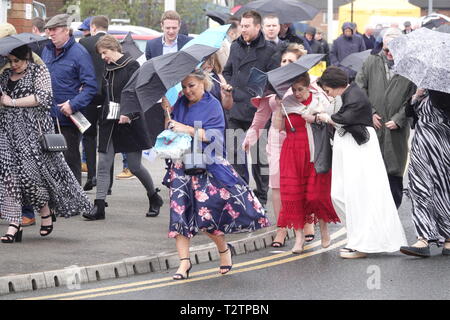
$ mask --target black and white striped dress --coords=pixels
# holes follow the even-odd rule
[[[409,182],[409,189],[412,201],[413,221],[418,235],[430,241],[436,241],[442,238],[450,239],[450,121],[442,110],[432,106],[428,97],[415,107],[415,112],[418,118],[412,144],[410,163],[408,170]]]
[[[52,90],[50,76],[46,66],[30,63],[24,75],[15,85],[13,89],[8,84],[11,72],[7,70],[0,75],[0,85],[4,93],[13,98],[17,99],[34,94],[37,98],[39,105],[35,107],[0,107],[0,218],[4,219],[11,223],[19,224],[21,221],[22,205],[30,205],[37,211],[47,204],[58,215],[68,217],[86,212],[91,209],[90,202],[68,166],[61,152],[44,152],[38,141],[40,134],[39,125],[44,133],[54,133],[54,126],[50,113],[50,107],[52,103]]]

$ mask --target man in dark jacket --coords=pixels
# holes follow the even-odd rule
[[[309,26],[306,30],[304,34],[304,38],[311,48],[311,53],[316,54],[322,54],[324,53],[323,48],[319,42],[315,40],[316,29],[313,27]]]
[[[330,53],[330,59],[331,65],[337,66],[343,70],[346,71],[349,76],[350,80],[354,79],[356,75],[356,72],[349,68],[340,65],[340,62],[351,53],[361,52],[366,50],[366,46],[362,37],[354,33],[354,24],[349,22],[345,22],[342,27],[343,34],[334,41]]]
[[[256,110],[250,103],[251,94],[247,91],[247,84],[251,68],[255,67],[264,72],[269,71],[278,67],[280,62],[275,60],[276,52],[275,46],[272,42],[266,41],[261,30],[261,16],[256,11],[248,11],[242,15],[241,22],[242,33],[240,37],[232,43],[230,50],[230,55],[224,69],[223,74],[228,83],[233,87],[233,96],[234,102],[229,114],[228,124],[230,129],[239,130],[239,136],[249,129],[253,119]],[[258,155],[256,163],[252,165],[252,172],[257,186],[256,195],[263,204],[267,202],[268,180],[269,180],[265,146],[267,142],[267,133],[261,135],[259,144],[260,151],[253,154],[253,159]],[[236,141],[237,134],[235,134],[227,139],[227,148],[230,160],[236,170],[245,181],[249,182],[249,174],[247,168],[247,161],[246,156],[241,147],[243,135],[241,141]],[[231,151],[228,147],[234,148]]]
[[[107,16],[96,16],[91,18],[90,32],[91,36],[80,39],[79,43],[84,46],[90,55],[94,66],[97,83],[97,94],[91,102],[86,108],[86,117],[91,124],[91,127],[83,133],[83,144],[86,157],[86,161],[88,172],[87,180],[84,186],[84,190],[87,191],[92,190],[96,183],[97,150],[97,128],[98,118],[101,111],[99,107],[102,103],[102,91],[101,93],[103,75],[105,68],[105,63],[96,49],[96,44],[99,39],[107,33],[109,22]]]
[[[46,64],[51,76],[54,103],[51,110],[51,114],[53,118],[57,118],[61,127],[61,132],[64,136],[67,143],[68,149],[64,154],[67,163],[81,185],[81,158],[79,149],[81,137],[81,133],[71,120],[70,115],[79,111],[84,112],[85,108],[92,100],[97,92],[97,86],[94,69],[90,55],[83,46],[76,42],[74,37],[70,35],[70,31],[69,27],[70,17],[68,14],[59,14],[50,19],[45,27],[52,42],[45,47],[42,53],[42,59]]]
[[[373,29],[371,26],[367,26],[365,30],[365,32],[362,36],[367,50],[369,49],[373,49],[375,45],[376,40],[374,36],[373,35]]]
[[[304,46],[305,50],[307,50],[308,53],[312,53],[312,49],[304,38],[297,35],[294,28],[291,23],[287,24],[281,24],[280,27],[280,31],[279,36],[280,40],[285,41],[288,43],[298,43]]]
[[[324,60],[326,63],[327,67],[330,66],[330,62],[329,55],[330,49],[327,41],[323,37],[323,32],[319,30],[318,29],[315,35],[315,39],[321,46],[324,54],[326,54],[325,58],[324,56]]]
[[[179,33],[181,25],[181,18],[176,11],[165,11],[161,19],[161,28],[163,32],[163,36],[147,41],[145,53],[147,60],[162,55],[166,53],[175,52],[179,51],[184,45],[193,38]]]

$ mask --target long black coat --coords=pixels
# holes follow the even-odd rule
[[[101,118],[99,122],[99,141],[98,152],[106,152],[109,141],[112,139],[115,152],[134,152],[144,150],[151,147],[147,127],[142,113],[135,113],[128,115],[132,120],[131,124],[118,124],[118,120],[106,120],[109,109],[109,101],[120,103],[122,90],[132,75],[139,67],[139,63],[131,58],[129,55],[126,54],[114,64],[107,64],[102,85],[102,91],[105,98],[102,111]],[[109,90],[106,89],[109,84]]]
[[[247,85],[251,68],[255,67],[264,72],[267,72],[278,67],[281,62],[276,60],[276,48],[274,43],[266,40],[261,31],[259,36],[248,45],[242,38],[242,36],[232,43],[230,50],[230,55],[223,72],[225,78],[233,87],[233,95],[234,103],[232,108],[229,113],[231,119],[248,122],[252,122],[256,110],[250,102],[251,95],[247,90]]]

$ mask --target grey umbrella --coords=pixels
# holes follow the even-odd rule
[[[193,71],[198,64],[211,54],[218,50],[217,48],[199,44],[195,44],[174,53],[170,53],[156,57],[144,63],[138,71],[139,71],[127,84],[124,90],[135,93],[141,107],[144,112],[149,109],[162,98],[166,91],[184,79],[187,75]],[[127,110],[136,109],[136,106],[130,106],[125,100],[121,110]]]
[[[436,31],[447,33],[450,33],[450,25],[448,22],[447,24],[443,24],[437,28],[436,27]]]
[[[223,25],[227,24],[229,19],[231,16],[231,14],[229,13],[220,12],[218,11],[209,10],[204,14],[213,20],[221,25]]]
[[[340,65],[347,67],[355,71],[355,72],[359,72],[361,69],[365,60],[369,57],[370,53],[372,50],[371,49],[360,52],[353,53],[344,58],[340,63]]]
[[[240,8],[234,15],[235,16],[239,17],[245,12],[250,10],[254,10],[258,12],[263,15],[274,14],[278,17],[281,23],[291,23],[299,21],[308,20],[312,20],[319,12],[319,10],[311,5],[294,0],[258,0],[247,3]]]
[[[306,54],[296,61],[287,65],[273,70],[268,72],[268,80],[271,85],[278,95],[278,96],[282,97],[290,87],[294,79],[306,72],[320,62],[325,55],[323,54]]]
[[[132,58],[136,60],[143,55],[143,53],[139,48],[135,42],[132,37],[131,32],[129,32],[124,39],[120,42],[122,47],[122,51],[129,54]]]
[[[390,42],[388,46],[394,58],[396,72],[405,77],[414,83],[420,88],[429,89],[443,92],[450,93],[450,34],[431,30],[425,28],[421,28],[413,32],[396,38]]]
[[[30,33],[21,33],[19,34],[11,35],[0,39],[0,55],[8,55],[12,50],[21,46],[26,45],[33,43],[37,43],[43,41],[49,41],[49,39],[41,36]]]

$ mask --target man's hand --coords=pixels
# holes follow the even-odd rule
[[[131,123],[131,121],[129,117],[122,115],[120,115],[119,122],[119,124],[127,124]]]
[[[373,114],[373,124],[376,129],[380,129],[382,126],[381,120],[382,118],[377,114]]]
[[[388,129],[393,130],[395,130],[399,128],[397,124],[393,121],[389,121],[385,123],[385,125]]]
[[[74,113],[73,112],[69,102],[69,100],[67,100],[67,101],[61,104],[58,104],[59,108],[60,106],[60,111],[67,117]]]

